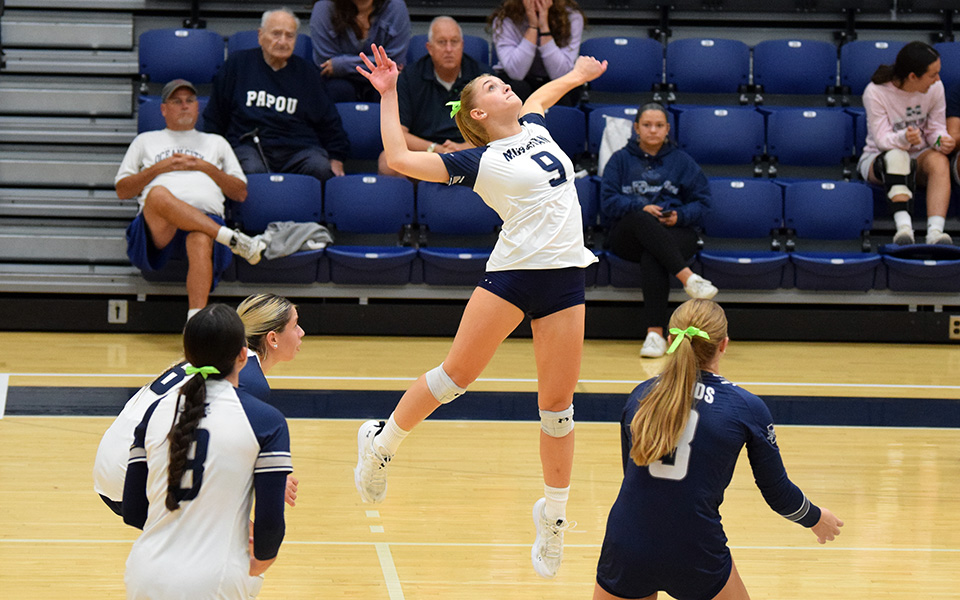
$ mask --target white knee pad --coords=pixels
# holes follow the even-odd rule
[[[912,200],[915,185],[913,161],[905,150],[895,149],[886,152],[880,157],[883,161],[883,181],[887,189],[887,195],[890,200],[899,195],[905,195]]]
[[[574,409],[572,404],[566,409],[558,412],[542,410],[539,411],[541,420],[541,430],[551,437],[560,438],[565,436],[572,432],[574,428]]]
[[[443,363],[429,371],[425,375],[426,382],[431,393],[437,401],[443,404],[449,403],[457,397],[465,393],[466,389],[458,386],[446,372],[443,368]]]

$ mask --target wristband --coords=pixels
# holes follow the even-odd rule
[[[549,30],[545,32],[541,31],[538,30],[538,34],[543,37],[549,36],[553,36],[552,35]]]
[[[432,153],[434,152],[437,145],[434,141],[433,143],[430,144],[426,150],[426,152]]]
[[[530,25],[532,26],[528,26],[528,29],[531,29],[538,30],[539,33],[538,27],[534,26]]]

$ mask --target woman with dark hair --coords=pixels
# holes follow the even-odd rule
[[[401,68],[405,63],[411,32],[409,13],[404,0],[318,0],[313,7],[310,20],[311,37],[314,61],[325,77],[327,93],[334,102],[379,102],[379,96],[355,70],[361,63],[358,55],[373,44],[385,47],[390,55],[396,57]]]
[[[298,322],[297,308],[288,299],[271,294],[255,294],[241,302],[237,310],[245,329],[248,348],[248,361],[238,377],[238,389],[269,403],[271,390],[265,376],[277,363],[293,360],[299,350],[304,333]],[[177,395],[188,379],[185,370],[191,363],[181,359],[152,381],[139,389],[127,402],[119,415],[104,434],[98,448],[93,472],[94,488],[108,506],[119,516],[122,512],[122,499],[124,480],[135,427],[140,423],[148,407],[165,395]],[[299,480],[291,473],[287,478],[286,503],[294,507]]]
[[[522,100],[526,100],[532,92],[548,81],[558,78],[571,70],[578,56],[586,17],[575,0],[504,0],[490,16],[487,21],[492,28],[493,41],[505,81]],[[560,99],[559,104],[574,105],[578,102],[577,87]]]
[[[443,362],[417,379],[402,397],[388,421],[366,421],[359,429],[355,484],[365,502],[381,502],[386,495],[386,470],[406,435],[439,407],[461,395],[478,378],[500,345],[526,317],[530,316],[537,370],[540,457],[544,481],[544,497],[534,502],[533,515],[537,536],[531,551],[532,564],[540,577],[555,577],[562,562],[563,534],[570,526],[565,514],[569,492],[574,450],[573,395],[578,382],[583,344],[585,306],[584,269],[597,260],[585,246],[572,162],[551,137],[544,120],[544,111],[570,90],[602,75],[607,65],[591,57],[580,57],[570,72],[538,89],[524,102],[500,79],[490,74],[473,78],[461,91],[459,101],[451,102],[458,129],[475,148],[442,154],[409,150],[400,124],[397,88],[398,67],[381,48],[374,48],[375,65],[363,56],[367,70],[358,69],[381,94],[381,134],[388,166],[406,176],[425,181],[469,185],[503,220],[502,230],[486,266],[486,272],[469,299],[452,346]]]
[[[616,600],[622,598],[655,600],[660,590],[679,600],[748,600],[748,593],[735,567],[721,523],[719,509],[742,448],[746,446],[754,479],[768,505],[783,517],[811,529],[821,544],[838,536],[843,522],[826,509],[816,507],[788,477],[777,446],[775,428],[769,411],[761,399],[724,379],[718,369],[729,343],[726,318],[722,308],[711,300],[693,299],[680,305],[670,319],[670,356],[660,375],[640,384],[629,396],[621,417],[621,439],[624,476],[620,492],[610,512],[597,570],[594,600]]]
[[[710,192],[707,179],[692,157],[677,148],[668,138],[670,127],[665,108],[656,102],[639,107],[635,121],[636,143],[629,143],[612,155],[603,172],[601,191],[601,210],[610,227],[608,244],[615,255],[626,260],[640,263],[643,294],[643,320],[648,330],[640,355],[649,358],[662,357],[667,348],[663,328],[667,320],[670,277],[675,277],[682,283],[687,294],[694,298],[711,298],[719,291],[711,282],[694,273],[686,264],[698,249],[698,233],[710,208]]]
[[[906,44],[899,52],[893,65],[880,65],[862,94],[867,121],[867,139],[857,167],[864,180],[884,187],[896,228],[893,243],[903,245],[915,243],[911,212],[913,196],[917,184],[926,185],[927,225],[926,244],[952,244],[952,239],[944,230],[946,213],[949,205],[951,180],[948,156],[956,146],[956,140],[948,133],[945,114],[946,104],[944,87],[939,77],[941,62],[938,52],[926,43],[917,41]]]
[[[190,377],[177,394],[165,395],[150,406],[135,431],[123,492],[122,512],[125,523],[143,529],[128,558],[125,578],[128,599],[190,598],[200,600],[255,598],[263,582],[262,575],[276,559],[284,534],[284,497],[287,474],[292,471],[287,424],[280,411],[237,389],[239,373],[247,361],[245,330],[236,311],[222,304],[210,304],[188,321],[184,331],[184,354],[190,365],[183,370]],[[256,505],[252,526],[249,520],[255,497]]]

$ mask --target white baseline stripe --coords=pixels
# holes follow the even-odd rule
[[[391,552],[387,543],[376,543],[375,545],[381,567],[387,587],[390,600],[404,600],[404,597],[395,565],[393,561]]]
[[[4,415],[7,398],[8,387],[9,381],[9,374],[0,374],[0,419],[2,419]]]
[[[901,389],[960,390],[960,385],[893,384],[871,383],[786,382],[736,382],[738,386],[823,387]],[[413,381],[417,378],[405,377],[316,376],[270,376],[270,380],[337,381],[385,381],[408,382]],[[102,378],[135,378],[150,379],[156,377],[156,374],[108,374],[84,373],[11,373],[7,376],[26,377]],[[589,379],[581,379],[578,383],[587,384],[637,384],[641,380]],[[480,378],[476,382],[536,383],[536,378]]]
[[[530,543],[466,543],[444,542],[376,542],[354,541],[306,541],[284,540],[283,545],[324,546],[375,546],[380,556],[382,546],[388,553],[387,558],[395,576],[396,570],[389,552],[389,546],[426,547],[475,547],[480,548],[529,547]],[[885,553],[896,552],[919,553],[960,553],[960,548],[887,548],[865,547],[847,547],[830,544],[829,545],[791,546],[747,546],[733,545],[728,547],[735,550],[760,550],[825,551],[878,552]],[[98,539],[0,539],[0,545],[11,544],[133,544],[134,540]],[[564,548],[600,548],[601,544],[573,544],[565,543]],[[385,562],[382,555],[381,563]]]

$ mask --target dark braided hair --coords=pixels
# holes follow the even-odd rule
[[[233,372],[236,358],[246,347],[244,325],[234,309],[222,304],[210,304],[188,320],[184,330],[184,356],[193,367],[213,366],[220,372],[208,375],[209,379],[222,379]],[[171,511],[177,510],[183,494],[181,487],[189,450],[195,439],[196,431],[205,411],[206,390],[205,379],[199,372],[183,385],[179,394],[173,423],[167,437],[169,442],[169,461],[167,495],[165,501],[166,507]],[[183,400],[181,413],[181,396]]]
[[[345,33],[348,29],[353,31],[358,40],[362,41],[365,37],[357,21],[357,16],[359,12],[353,0],[333,0],[334,9],[331,18],[331,23],[334,34],[338,36]],[[370,18],[378,15],[389,0],[373,0],[373,8]]]

